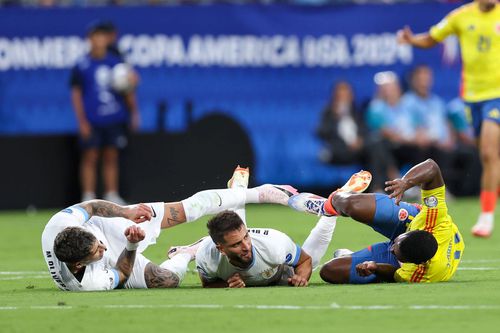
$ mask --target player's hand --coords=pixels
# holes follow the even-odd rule
[[[357,265],[356,266],[356,270],[358,275],[364,277],[371,275],[375,273],[377,269],[377,265],[376,262],[372,261],[366,261]]]
[[[405,26],[405,27],[397,32],[397,39],[398,43],[403,44],[411,44],[413,37],[414,36],[412,30],[408,27],[410,26]]]
[[[230,288],[242,288],[246,287],[246,285],[239,274],[240,273],[234,273],[227,281],[229,289]]]
[[[152,211],[151,207],[145,204],[141,203],[140,204],[132,205],[125,207],[125,217],[130,220],[136,223],[140,223],[151,220],[152,216]]]
[[[87,121],[81,121],[79,125],[79,129],[80,137],[85,140],[91,138],[92,128],[89,122]]]
[[[126,229],[124,233],[127,239],[130,243],[137,243],[141,241],[145,238],[145,234],[144,230],[140,229],[138,226],[132,225]]]
[[[140,112],[139,111],[135,111],[131,113],[130,127],[131,129],[134,133],[139,131],[141,122]]]
[[[396,200],[395,199],[396,204],[399,204],[402,199],[404,192],[412,186],[405,180],[399,178],[392,180],[384,182],[386,186],[384,190],[389,193],[389,197],[391,198],[395,198]]]
[[[308,286],[308,280],[300,275],[295,274],[290,278],[288,278],[288,284],[291,286],[300,287],[304,287]]]

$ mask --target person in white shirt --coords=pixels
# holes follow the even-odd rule
[[[193,259],[199,243],[176,252],[176,256],[157,266],[141,254],[149,245],[154,244],[162,228],[169,228],[182,223],[194,221],[204,215],[217,213],[225,209],[250,203],[276,203],[286,205],[289,197],[294,193],[294,189],[288,186],[278,186],[266,184],[255,188],[212,190],[202,191],[180,202],[166,203],[155,203],[121,206],[102,200],[91,200],[72,206],[57,213],[49,221],[42,234],[42,250],[51,275],[57,286],[63,290],[81,291],[108,290],[116,288],[161,288],[178,287],[187,269],[188,263]],[[140,223],[140,227],[135,224]]]
[[[330,217],[322,216],[310,233],[302,247],[293,242],[291,238],[279,231],[265,228],[246,228],[244,204],[221,212],[207,222],[209,237],[202,241],[196,253],[196,265],[203,287],[219,287],[240,288],[249,286],[289,285],[299,287],[307,286],[313,269],[318,266],[331,241],[336,224],[336,217]],[[369,173],[363,171],[352,176],[350,180],[338,191],[346,191],[363,192],[369,185],[372,177]],[[232,185],[237,187],[238,178],[232,177],[236,180]],[[244,181],[238,186],[245,187]]]

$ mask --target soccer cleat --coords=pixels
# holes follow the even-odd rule
[[[346,257],[350,256],[354,252],[348,249],[338,249],[334,251],[333,258],[337,258]]]
[[[325,213],[324,209],[324,205],[326,198],[310,193],[302,193],[291,196],[288,201],[288,205],[295,210],[308,213],[319,216],[332,216]]]
[[[481,214],[477,222],[473,227],[471,231],[474,236],[478,237],[487,238],[491,236],[492,234],[494,225],[492,215],[488,216]]]
[[[196,253],[198,249],[201,244],[208,236],[206,236],[191,244],[183,246],[174,246],[169,249],[167,253],[167,256],[171,259],[175,256],[180,253],[187,253],[191,255],[191,261],[195,259],[196,257]]]
[[[296,189],[289,185],[279,185],[265,184],[255,188],[259,194],[259,203],[271,203],[284,205],[288,205],[289,198],[299,193]]]
[[[249,168],[243,168],[238,165],[235,169],[231,178],[227,183],[227,187],[230,188],[246,188],[248,187],[249,177]]]
[[[356,173],[352,175],[345,185],[341,187],[338,191],[343,192],[352,192],[361,193],[365,191],[369,186],[373,177],[369,171],[360,170],[362,171]]]

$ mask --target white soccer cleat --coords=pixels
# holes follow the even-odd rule
[[[279,204],[287,206],[288,204],[289,198],[299,193],[296,189],[289,185],[279,185],[265,184],[255,188],[259,194],[259,203],[268,203]]]
[[[201,244],[208,236],[206,236],[191,244],[182,246],[174,246],[169,249],[167,253],[167,256],[171,259],[178,254],[182,253],[186,253],[191,255],[191,261],[195,259],[196,257],[196,253],[198,249]]]
[[[352,252],[353,254],[354,252],[348,249],[338,249],[334,251],[333,258],[338,258],[351,256]]]
[[[356,173],[352,175],[345,185],[341,187],[338,191],[343,192],[352,192],[361,193],[365,191],[369,186],[373,177],[369,171],[360,170],[362,171]]]
[[[246,188],[248,187],[249,179],[249,168],[244,168],[239,165],[235,168],[232,177],[228,182],[227,185],[228,188]]]
[[[288,201],[288,205],[295,210],[300,212],[304,212],[319,216],[332,216],[324,213],[324,204],[327,199],[323,197],[310,193],[300,193],[290,197]]]
[[[477,222],[473,227],[471,231],[474,236],[478,237],[487,238],[491,236],[493,231],[494,225],[493,218],[493,214],[481,214],[479,217]]]

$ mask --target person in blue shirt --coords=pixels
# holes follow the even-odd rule
[[[80,142],[82,152],[80,166],[80,177],[82,192],[82,201],[90,200],[96,198],[96,168],[100,153],[102,153],[102,170],[104,190],[104,199],[121,204],[125,203],[118,193],[119,165],[119,150],[127,145],[127,131],[129,123],[132,130],[137,130],[139,125],[139,115],[136,106],[127,106],[127,95],[130,91],[121,92],[113,91],[111,83],[113,66],[123,62],[120,57],[108,51],[109,40],[107,27],[103,23],[97,22],[90,25],[88,32],[90,47],[89,53],[80,59],[72,70],[70,82],[71,86],[71,99],[78,123]]]

